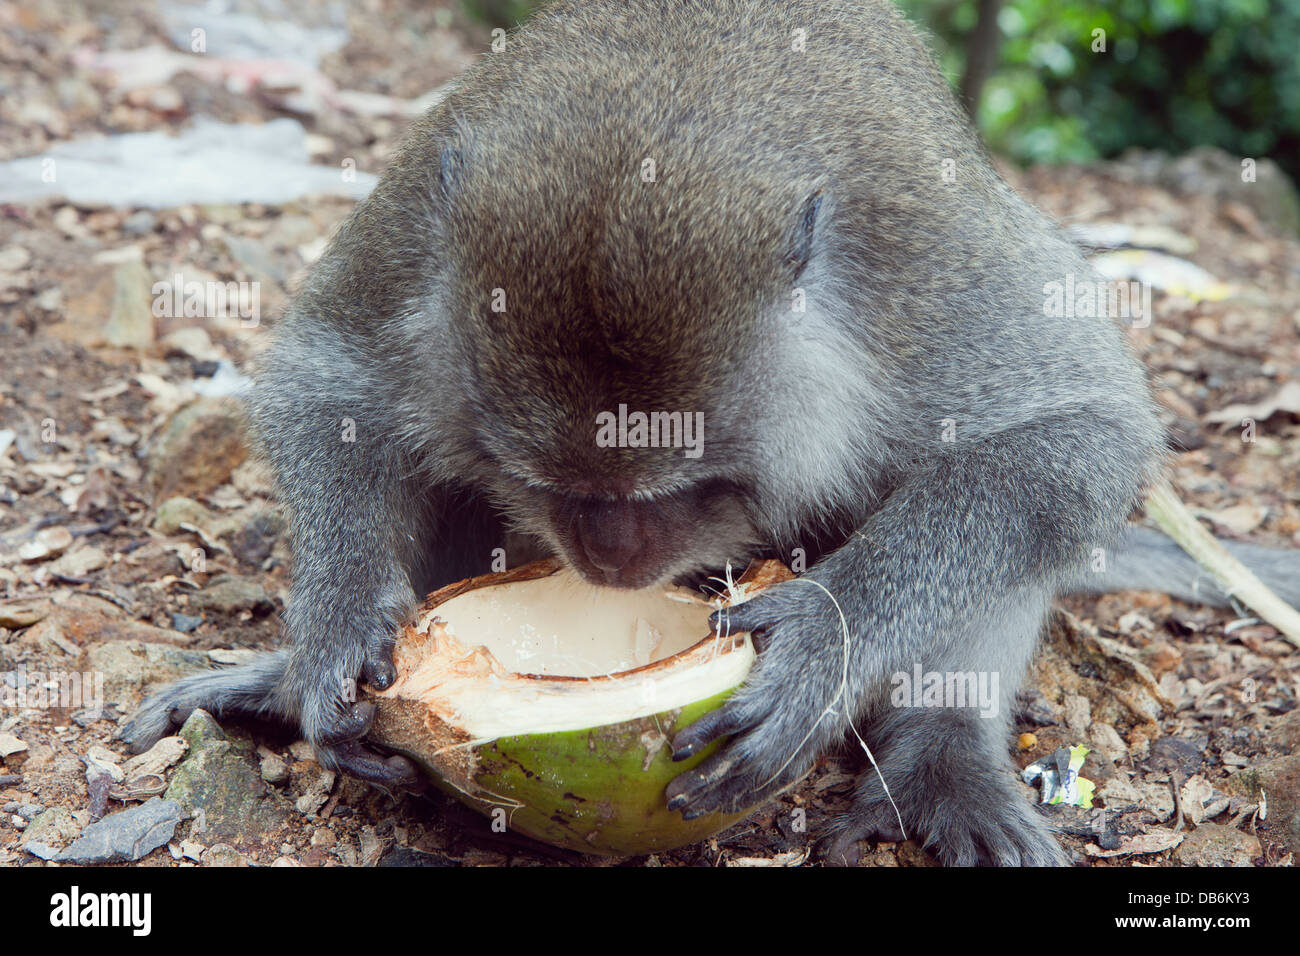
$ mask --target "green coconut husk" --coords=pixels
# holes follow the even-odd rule
[[[698,842],[737,822],[749,812],[708,814],[690,821],[667,809],[664,789],[676,777],[709,757],[717,743],[680,762],[672,762],[670,740],[679,731],[718,706],[745,677],[755,657],[749,634],[711,635],[706,620],[713,607],[685,593],[675,596],[688,608],[686,628],[697,618],[700,639],[660,660],[611,673],[576,676],[511,672],[487,648],[459,639],[470,627],[458,626],[453,599],[484,587],[504,596],[508,586],[571,573],[552,560],[465,581],[434,593],[399,639],[395,654],[397,680],[387,691],[371,696],[378,708],[370,740],[415,760],[438,786],[503,826],[553,845],[603,855],[640,855]],[[765,562],[750,568],[730,593],[739,600],[791,575],[779,562]],[[620,600],[620,592],[588,590],[592,601]],[[496,613],[483,595],[480,617]],[[503,633],[519,626],[501,615]],[[656,613],[676,617],[673,607]]]

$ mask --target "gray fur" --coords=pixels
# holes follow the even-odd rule
[[[346,743],[365,722],[338,689],[354,678],[387,684],[392,630],[419,593],[486,568],[510,527],[592,575],[583,564],[593,501],[645,537],[636,557],[640,578],[667,581],[802,549],[814,559],[806,574],[733,611],[731,627],[761,628],[758,665],[734,699],[674,741],[681,756],[728,732],[728,745],[670,788],[671,805],[688,814],[744,806],[791,783],[854,725],[878,757],[905,827],[949,863],[1056,864],[1063,856],[1036,813],[1016,796],[1007,756],[1008,716],[1052,596],[1073,588],[1132,584],[1120,553],[1107,580],[1084,577],[1093,548],[1114,549],[1129,510],[1158,466],[1163,441],[1143,374],[1109,320],[1046,317],[1044,283],[1096,276],[1058,229],[999,180],[921,41],[885,0],[640,0],[557,2],[466,74],[445,101],[417,123],[378,187],[338,232],[284,321],[258,375],[253,416],[292,519],[296,579],[286,622],[291,648],[254,666],[190,678],[150,698],[127,735],[144,746],[189,706],[293,717],[326,760],[382,780],[375,764],[348,762]],[[595,448],[593,416],[624,401],[633,409],[705,412],[706,453],[693,461],[670,449]],[[992,721],[967,710],[890,707],[890,675],[921,664],[927,670],[997,672],[1005,701]],[[832,854],[895,825],[871,772],[832,836]],[[790,312],[795,287],[807,293],[807,312]],[[340,441],[342,419],[355,421],[356,442]],[[505,313],[488,308],[496,288],[506,291]],[[641,181],[643,160],[655,161],[656,182]],[[795,30],[806,30],[806,51],[791,50]]]

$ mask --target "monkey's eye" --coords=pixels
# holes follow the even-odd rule
[[[811,257],[819,212],[822,202],[822,190],[818,189],[811,193],[803,202],[789,250],[785,258],[785,264],[792,269],[795,279],[801,274]]]

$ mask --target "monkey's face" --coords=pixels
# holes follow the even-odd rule
[[[773,314],[785,308],[809,256],[821,197],[820,181],[770,177],[765,169],[736,170],[733,151],[711,150],[704,144],[664,143],[662,171],[652,184],[626,163],[617,128],[606,146],[593,139],[578,150],[521,114],[513,123],[482,133],[456,163],[446,200],[446,305],[475,421],[474,445],[481,455],[473,477],[520,529],[539,536],[592,583],[623,588],[643,587],[748,559],[758,538],[754,462],[762,446],[754,382],[773,375],[773,325],[789,326]]]

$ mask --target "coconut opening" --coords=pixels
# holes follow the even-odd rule
[[[713,608],[685,588],[630,591],[594,587],[572,571],[565,569],[537,579],[483,587],[459,594],[437,607],[436,616],[442,619],[447,632],[465,647],[485,647],[506,672],[554,676],[589,677],[618,673],[669,658],[691,647],[709,634],[708,618]]]

